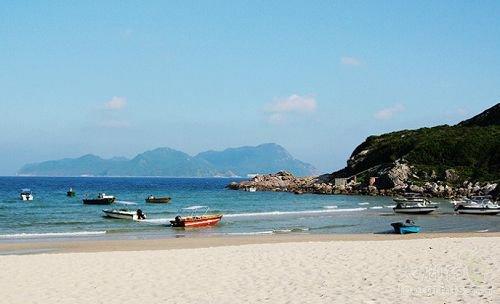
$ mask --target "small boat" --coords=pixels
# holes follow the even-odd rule
[[[416,225],[415,224],[412,220],[408,219],[403,223],[404,222],[399,222],[391,223],[391,225],[394,229],[395,233],[399,234],[418,233],[419,233],[421,229],[420,226]]]
[[[214,226],[218,224],[222,218],[223,214],[207,214],[209,209],[207,206],[193,206],[182,209],[192,213],[187,216],[179,216],[181,215],[176,216],[174,220],[170,221],[172,227],[194,228],[199,227],[205,227]],[[205,210],[200,215],[201,210]]]
[[[488,215],[496,215],[500,213],[500,206],[492,201],[492,196],[471,196],[470,199],[467,199],[455,205],[455,211],[460,214]]]
[[[255,187],[247,187],[246,186],[245,191],[250,192],[256,192],[257,190],[257,188]]]
[[[105,205],[114,203],[114,202],[116,198],[115,197],[110,195],[106,195],[105,193],[99,193],[99,194],[97,198],[90,198],[92,199],[87,198],[83,199],[83,204],[98,205]]]
[[[102,210],[106,217],[120,219],[125,219],[137,221],[141,220],[146,219],[146,216],[141,209],[137,209],[136,211],[132,211],[127,209],[106,209]]]
[[[70,197],[74,197],[76,194],[76,192],[70,187],[68,191],[67,192],[67,196]]]
[[[156,197],[152,195],[150,195],[145,199],[146,203],[168,203],[172,200],[171,199],[170,197]]]
[[[21,189],[20,195],[20,199],[23,201],[32,201],[34,197],[30,189]]]
[[[398,197],[393,199],[397,204],[393,209],[394,213],[415,214],[428,214],[438,209],[438,206],[433,205],[433,203],[420,195],[415,193],[408,193],[403,197]]]

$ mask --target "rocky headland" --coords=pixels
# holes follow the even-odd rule
[[[370,136],[354,150],[345,168],[330,174],[307,177],[297,177],[286,171],[282,171],[274,174],[258,175],[249,180],[238,183],[231,183],[228,188],[236,190],[255,188],[259,191],[282,191],[296,193],[382,195],[397,195],[406,192],[416,192],[425,196],[453,198],[474,195],[491,195],[499,199],[500,190],[500,103],[480,114],[453,126],[446,125],[414,130],[406,130],[375,136]]]

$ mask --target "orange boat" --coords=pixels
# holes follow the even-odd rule
[[[223,215],[221,214],[207,214],[209,209],[208,207],[204,206],[193,206],[182,209],[191,211],[191,215],[187,216],[176,216],[174,220],[170,221],[172,227],[194,228],[199,227],[205,227],[214,226],[218,224],[221,220]],[[200,215],[194,215],[195,212],[202,209],[206,209],[204,213]]]

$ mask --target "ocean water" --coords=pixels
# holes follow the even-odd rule
[[[390,223],[412,217],[426,232],[469,232],[500,231],[500,216],[455,215],[448,200],[434,200],[441,206],[436,214],[418,216],[396,215],[391,211],[394,203],[390,197],[349,196],[337,195],[328,196],[311,194],[295,195],[290,193],[233,191],[225,188],[226,184],[239,179],[215,178],[202,179],[178,178],[106,178],[84,177],[0,177],[0,241],[83,237],[92,238],[108,238],[188,237],[193,236],[298,233],[387,233],[391,230]],[[185,230],[168,227],[168,221],[176,216],[181,209],[193,205],[205,205],[210,207],[211,211],[223,213],[225,217],[217,227]],[[147,215],[147,220],[139,222],[105,218],[101,211],[106,208],[142,209]],[[95,197],[100,191],[117,197],[117,202],[109,206],[82,205],[83,196]],[[149,194],[171,196],[171,204],[147,204],[144,200]],[[24,202],[18,199],[20,188],[30,188],[35,196],[32,202]],[[66,197],[66,192],[70,186],[78,193],[72,198]]]

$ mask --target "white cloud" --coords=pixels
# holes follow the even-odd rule
[[[114,96],[112,99],[106,102],[105,101],[104,107],[105,109],[110,110],[118,110],[123,109],[126,105],[126,99],[122,97],[120,97]]]
[[[400,104],[395,104],[395,105],[382,109],[376,112],[374,115],[375,118],[381,120],[387,120],[391,118],[395,115],[399,113],[404,111],[405,109],[404,105]]]
[[[273,113],[305,113],[309,112],[310,113],[315,111],[317,106],[316,101],[313,97],[301,96],[294,94],[286,98],[278,100],[266,106],[266,111]]]
[[[272,124],[282,124],[286,123],[288,116],[295,115],[294,116],[314,113],[316,111],[317,105],[315,98],[308,96],[302,96],[295,94],[293,94],[286,98],[273,101],[275,102],[270,103],[265,106],[265,111],[270,114],[267,118],[268,122]]]
[[[353,57],[345,56],[340,58],[340,63],[343,65],[354,66],[358,66],[362,65],[362,61],[357,58]]]

